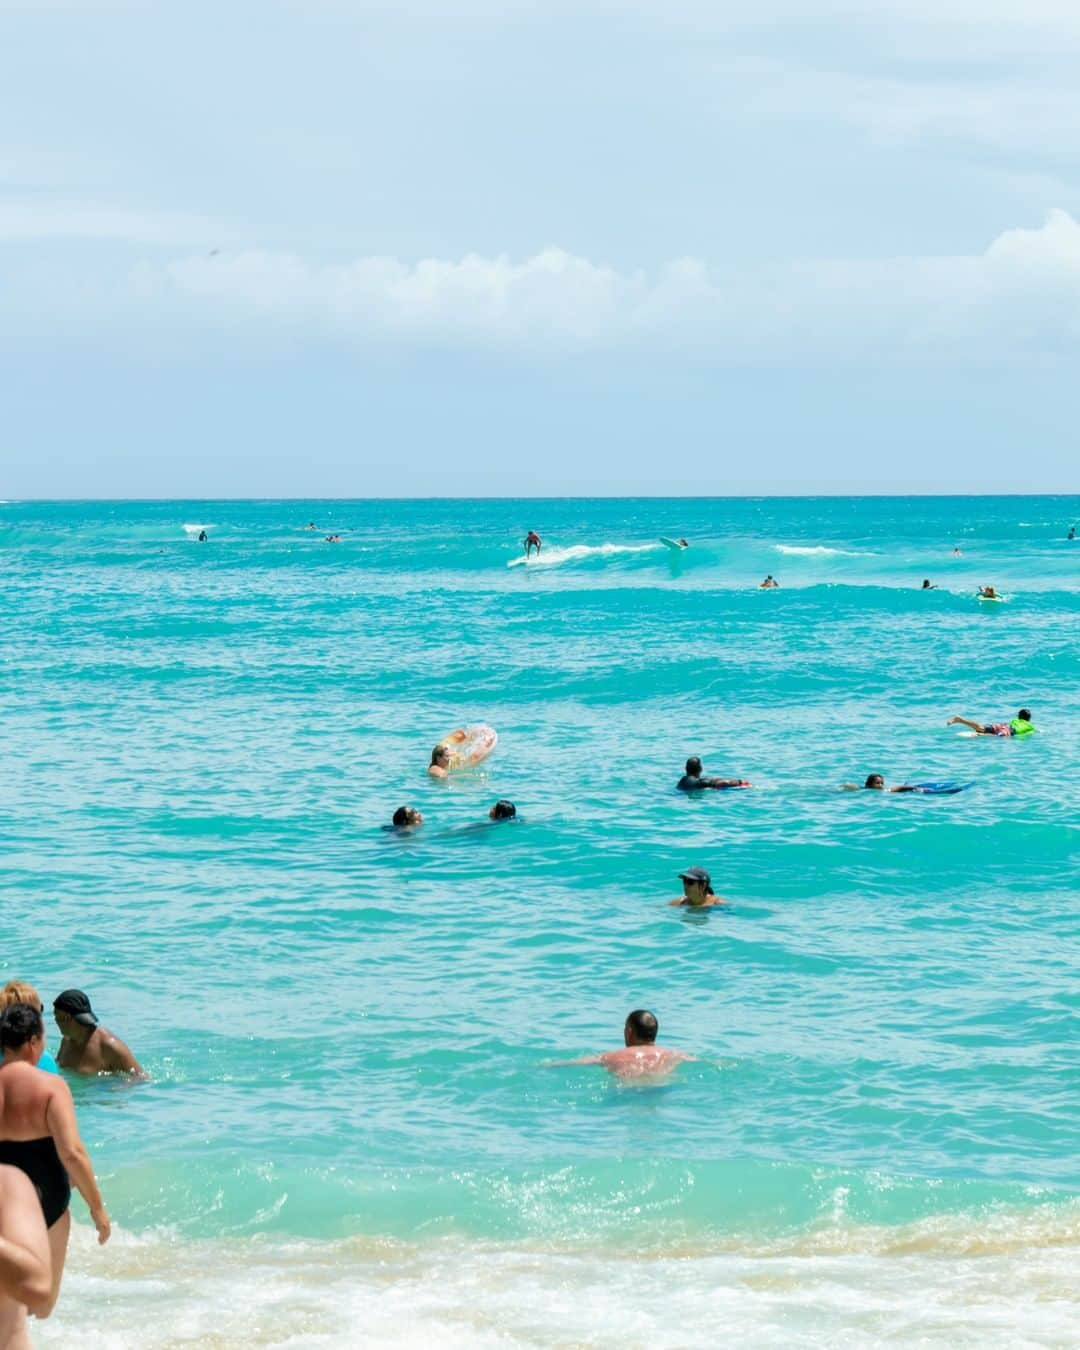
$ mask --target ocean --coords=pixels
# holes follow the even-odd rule
[[[117,1231],[99,1250],[81,1199],[60,1307],[34,1334],[41,1347],[231,1346],[1070,1346],[1080,1343],[1077,774],[1080,745],[1080,548],[1080,498],[984,498],[42,503],[0,504],[0,701],[5,751],[0,800],[3,977],[87,990],[103,1023],[130,1043],[152,1080],[74,1082],[79,1120]],[[626,1013],[653,1009],[663,1043],[698,1057],[662,1084],[627,1086],[597,1067],[550,1064],[619,1045]],[[500,742],[485,764],[438,783],[425,770],[439,736],[474,721],[494,725]],[[697,913],[669,907],[687,865],[705,866],[728,906]],[[1028,706],[1038,733],[1010,740],[963,736],[947,718],[1009,719]],[[839,791],[876,770],[891,783],[955,780],[972,786],[944,796]],[[752,790],[681,795],[674,784],[695,752],[709,773],[751,780]],[[383,828],[403,803],[422,809],[425,824],[405,834]],[[518,822],[486,823],[497,797],[516,802]],[[528,528],[544,537],[539,561],[518,562]],[[673,554],[659,536],[686,536],[691,547]],[[974,598],[990,582],[1004,602]]]

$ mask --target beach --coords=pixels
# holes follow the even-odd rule
[[[4,977],[32,980],[46,997],[79,986],[150,1072],[150,1082],[75,1081],[78,1115],[117,1233],[98,1250],[81,1203],[58,1311],[33,1333],[41,1346],[422,1345],[1074,1345],[1080,1337],[1075,1275],[1080,1242],[1080,1091],[1076,1071],[1076,766],[1080,749],[1080,545],[1064,537],[1080,515],[1077,497],[2,503],[0,701],[9,754],[0,794]],[[656,1012],[662,1043],[697,1057],[665,1082],[631,1088],[595,1067],[549,1064],[613,1047],[632,1007]],[[498,729],[498,746],[482,765],[438,783],[425,773],[432,747],[448,731],[480,721]],[[705,866],[728,905],[697,914],[669,906],[687,866]],[[752,789],[684,795],[674,789],[690,754]],[[898,783],[963,782],[956,796],[843,792],[875,771]],[[1036,735],[965,737],[947,718],[1010,719],[1030,707]],[[404,803],[424,812],[416,831],[384,829]],[[485,825],[497,797],[517,803],[517,822]],[[540,558],[521,562],[527,529],[544,537]],[[1004,595],[999,605],[974,598],[985,583]]]

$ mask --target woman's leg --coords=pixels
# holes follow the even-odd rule
[[[70,1208],[48,1229],[48,1236],[52,1267],[52,1292],[47,1308],[37,1313],[37,1317],[44,1318],[50,1315],[58,1299],[66,1259],[71,1223]]]

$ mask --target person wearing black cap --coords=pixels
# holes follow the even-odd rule
[[[691,908],[700,908],[724,905],[728,902],[712,891],[710,874],[703,867],[695,866],[687,869],[679,874],[684,886],[684,895],[669,902],[671,906],[685,906]]]
[[[144,1078],[146,1074],[127,1044],[99,1025],[87,995],[79,989],[69,989],[61,993],[54,1001],[53,1007],[55,1020],[63,1038],[55,1058],[60,1068],[87,1075],[106,1073],[127,1073]]]

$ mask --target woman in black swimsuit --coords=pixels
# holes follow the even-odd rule
[[[25,1003],[8,1007],[0,1018],[0,1045],[4,1054],[0,1071],[0,1162],[20,1168],[29,1178],[37,1191],[48,1232],[52,1269],[52,1297],[42,1317],[52,1310],[59,1292],[69,1236],[71,1179],[88,1205],[101,1244],[108,1240],[111,1228],[88,1155],[79,1135],[70,1090],[62,1079],[35,1068],[44,1047],[44,1028],[40,1010]]]

